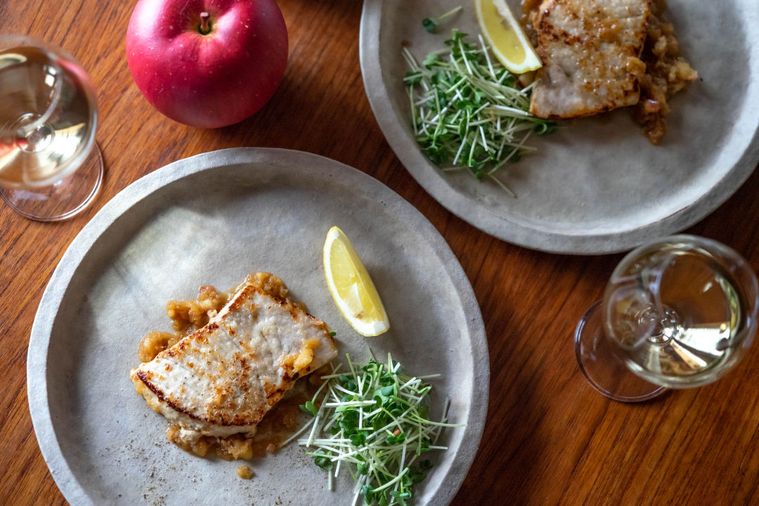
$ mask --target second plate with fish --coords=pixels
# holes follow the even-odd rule
[[[727,0],[723,2],[669,1],[666,17],[674,23],[682,53],[697,70],[701,78],[672,99],[667,134],[659,146],[650,144],[627,110],[622,109],[599,116],[565,122],[553,135],[529,139],[537,151],[502,170],[498,177],[518,195],[514,198],[492,182],[480,182],[465,172],[444,173],[424,156],[414,139],[407,92],[403,79],[407,69],[400,49],[405,44],[418,59],[442,47],[452,27],[476,36],[479,32],[473,3],[454,0],[365,0],[360,39],[361,65],[366,91],[379,124],[390,145],[414,178],[442,205],[477,228],[506,241],[537,250],[578,254],[600,254],[627,250],[652,237],[669,234],[692,225],[717,208],[748,178],[759,160],[759,4],[750,0]],[[422,20],[448,11],[460,4],[465,10],[433,35],[424,30]],[[519,13],[518,2],[508,1],[514,13]]]

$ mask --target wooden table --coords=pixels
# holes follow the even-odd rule
[[[411,178],[389,148],[377,126],[364,93],[358,61],[358,37],[361,2],[354,0],[280,0],[290,32],[291,55],[286,80],[267,107],[252,119],[224,130],[210,131],[184,127],[161,116],[142,97],[130,78],[125,61],[124,37],[133,1],[71,0],[0,1],[0,32],[30,33],[73,52],[90,73],[97,88],[102,122],[97,136],[108,168],[103,192],[92,208],[72,221],[52,226],[26,221],[0,204],[0,366],[4,383],[0,391],[0,504],[60,504],[65,502],[49,474],[37,446],[28,412],[25,377],[27,343],[35,311],[46,283],[68,244],[103,204],[131,182],[169,162],[209,150],[240,146],[274,146],[309,151],[342,161],[376,177],[420,209],[446,238],[473,284],[486,323],[490,349],[491,373],[489,417],[479,453],[455,504],[551,504],[560,503],[621,504],[759,504],[759,345],[726,378],[711,386],[672,394],[644,405],[624,405],[605,400],[587,384],[576,366],[571,339],[575,324],[591,302],[599,298],[606,280],[620,256],[577,257],[542,254],[516,247],[483,234],[443,209]],[[731,244],[759,270],[759,170],[726,204],[690,231]]]

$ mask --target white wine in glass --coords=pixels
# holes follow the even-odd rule
[[[737,363],[751,344],[757,329],[757,314],[759,310],[759,289],[755,274],[746,261],[731,249],[715,241],[695,236],[679,235],[658,240],[640,247],[626,256],[615,269],[607,285],[603,300],[592,307],[581,321],[575,334],[576,352],[580,368],[594,387],[606,396],[616,400],[629,402],[647,400],[660,394],[667,388],[689,388],[708,384],[718,379]]]
[[[61,51],[29,37],[0,35],[0,196],[16,211],[27,218],[43,221],[57,221],[72,217],[87,207],[99,190],[103,174],[102,158],[95,142],[95,135],[98,119],[95,97],[88,76],[72,57]]]

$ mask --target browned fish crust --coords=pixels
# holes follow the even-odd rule
[[[531,18],[537,41],[536,50],[544,65],[537,73],[535,85],[532,95],[530,113],[543,118],[565,119],[586,116],[636,104],[639,99],[638,81],[645,71],[645,65],[640,59],[651,11],[651,0],[545,0]]]

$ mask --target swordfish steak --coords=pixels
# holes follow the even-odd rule
[[[646,67],[639,57],[645,41],[651,10],[651,0],[544,0],[531,18],[537,38],[537,50],[544,66],[538,71],[531,101],[530,112],[538,117],[564,119],[589,115],[636,104],[639,100],[639,78],[645,73]]]
[[[131,379],[150,407],[179,427],[181,440],[189,440],[203,436],[225,437],[240,433],[252,435],[263,417],[300,378],[328,363],[337,355],[336,346],[325,323],[315,318],[290,300],[265,291],[249,278],[238,287],[225,306],[202,327],[131,371]]]

